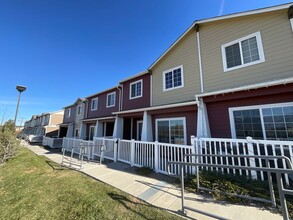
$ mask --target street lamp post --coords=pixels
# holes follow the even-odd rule
[[[14,122],[15,126],[16,124],[17,117],[19,105],[21,94],[22,92],[26,90],[26,87],[24,86],[17,85],[16,88],[19,93],[18,98],[16,110]]]

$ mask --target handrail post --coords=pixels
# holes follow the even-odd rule
[[[286,200],[283,190],[284,190],[283,185],[283,183],[281,173],[277,172],[276,174],[277,180],[278,189],[279,193],[279,197],[281,205],[282,212],[283,218],[284,220],[288,220],[289,218],[288,210],[287,207]]]
[[[181,170],[181,211],[184,216],[185,212],[185,205],[184,207],[185,200],[184,195],[185,197],[184,192],[184,165],[181,164],[180,166]]]
[[[271,172],[267,172],[269,185],[271,199],[272,201],[272,205],[275,209],[276,205],[276,204],[274,192],[272,180],[272,177]],[[266,159],[266,163],[268,168],[270,168],[270,164],[268,159]]]

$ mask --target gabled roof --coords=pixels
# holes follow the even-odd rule
[[[114,89],[118,89],[116,88],[120,86],[116,86],[111,88],[110,88],[99,92],[88,96],[84,98],[87,98],[85,99],[90,98],[94,96],[97,96],[98,95],[106,92]]]
[[[84,102],[88,101],[84,98],[77,98],[77,99],[73,104],[63,107],[63,109],[71,107],[75,105],[80,101]]]
[[[149,70],[151,70],[167,53],[184,37],[195,27],[195,25],[211,22],[228,19],[245,16],[257,14],[274,11],[285,9],[289,8],[292,4],[293,6],[293,2],[289,3],[276,6],[269,7],[253,10],[248,11],[244,12],[235,13],[222,16],[218,16],[216,17],[199,20],[193,22],[191,26],[174,42],[159,58],[155,60],[148,69]]]
[[[119,83],[122,83],[135,78],[146,74],[150,72],[149,70],[145,70],[143,71],[138,73],[127,78],[120,81]]]

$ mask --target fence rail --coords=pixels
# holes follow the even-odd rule
[[[47,146],[51,148],[61,148],[63,143],[63,138],[55,138],[45,137],[44,135],[42,143],[43,146]]]

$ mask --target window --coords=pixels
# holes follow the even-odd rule
[[[95,126],[90,126],[89,131],[89,140],[93,140],[94,136],[95,128]]]
[[[66,117],[69,118],[71,114],[71,108],[67,109],[66,110]]]
[[[164,83],[163,91],[166,91],[174,89],[183,87],[184,86],[183,73],[183,67],[181,64],[181,66],[173,68],[169,70],[163,72],[163,85]]]
[[[280,104],[256,106],[248,107],[234,108],[230,109],[230,119],[231,123],[232,135],[235,138],[246,138],[248,135],[256,139],[278,140],[282,140],[293,141],[293,103],[283,103],[285,104]]]
[[[107,107],[111,107],[115,106],[115,99],[116,93],[114,92],[112,93],[107,94]]]
[[[171,119],[157,119],[156,122],[156,137],[157,141],[165,143],[180,144],[186,144],[186,133],[185,128],[186,130],[185,122],[185,118],[173,118]]]
[[[259,32],[252,34],[243,38],[239,39],[229,43],[222,46],[222,56],[223,60],[224,72],[236,69],[255,64],[260,63],[265,61],[263,49],[260,32]]]
[[[75,137],[79,138],[80,134],[79,133],[79,129],[76,129],[75,132]]]
[[[82,114],[82,105],[79,105],[78,108],[78,115]]]
[[[142,97],[142,80],[140,80],[135,82],[134,82],[130,84],[130,99],[132,99]]]
[[[97,110],[98,106],[98,98],[95,98],[91,100],[91,111]]]

